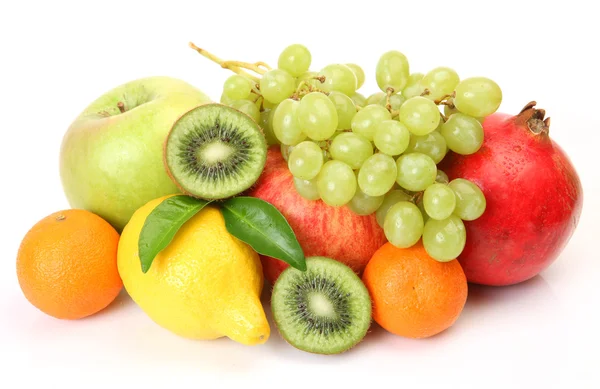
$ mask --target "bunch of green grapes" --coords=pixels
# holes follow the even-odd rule
[[[399,247],[410,247],[422,239],[425,249],[435,260],[448,261],[457,257],[465,247],[466,235],[463,220],[474,220],[483,214],[486,204],[485,198],[478,185],[463,179],[450,180],[437,166],[449,151],[464,155],[476,153],[484,142],[483,119],[497,110],[502,100],[502,93],[495,81],[482,77],[460,79],[456,71],[447,67],[438,67],[426,73],[411,73],[406,56],[397,51],[390,51],[382,55],[377,64],[375,78],[380,91],[367,97],[357,92],[365,80],[364,71],[357,64],[330,64],[317,72],[309,70],[312,59],[310,51],[302,45],[294,44],[283,50],[279,57],[277,69],[255,65],[245,67],[261,74],[259,79],[240,71],[225,81],[221,102],[248,114],[261,125],[270,144],[278,144],[292,174],[297,192],[308,200],[320,200],[333,207],[346,206],[358,215],[375,215],[389,242]]]

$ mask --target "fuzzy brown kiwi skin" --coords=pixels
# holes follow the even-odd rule
[[[183,195],[204,200],[217,202],[224,201],[230,198],[241,196],[248,193],[255,186],[257,181],[248,188],[236,195],[223,199],[210,199],[201,197],[188,192],[180,185],[174,177],[167,163],[166,155],[167,143],[170,136],[175,126],[181,119],[183,117],[192,111],[202,106],[208,105],[221,106],[236,110],[238,112],[246,116],[256,123],[256,121],[248,115],[236,109],[220,103],[208,102],[196,106],[180,115],[174,122],[163,143],[163,164],[166,172],[170,179],[177,187]],[[260,125],[257,123],[259,129],[264,138],[264,133]]]

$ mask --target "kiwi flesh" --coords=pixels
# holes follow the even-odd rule
[[[344,264],[326,257],[310,257],[306,259],[307,270],[303,272],[290,267],[283,272],[274,284],[271,301],[271,307],[275,323],[284,339],[293,346],[304,351],[321,354],[337,354],[348,350],[360,342],[365,336],[371,324],[371,300],[367,288],[353,270]]]
[[[209,200],[224,199],[244,192],[256,182],[263,170],[266,162],[267,146],[265,138],[258,124],[250,117],[239,111],[221,104],[205,104],[192,109],[175,122],[165,142],[164,149],[164,160],[167,172],[184,194]]]

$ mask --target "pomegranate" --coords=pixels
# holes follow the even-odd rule
[[[355,214],[347,207],[331,207],[320,200],[314,201],[306,200],[297,193],[293,183],[293,177],[277,146],[271,147],[268,152],[266,165],[260,179],[252,190],[251,195],[269,202],[277,208],[286,218],[295,233],[300,244],[306,256],[326,256],[337,260],[351,267],[356,273],[361,274],[370,258],[386,241],[383,231],[378,225],[374,214],[367,216],[359,216]],[[284,269],[288,267],[288,263],[266,256],[261,256],[265,278],[273,284]]]
[[[467,234],[466,246],[459,258],[468,280],[473,283],[498,286],[514,284],[530,279],[549,266],[559,255],[571,237],[578,224],[582,208],[583,198],[581,182],[575,169],[565,152],[549,136],[550,118],[545,119],[545,110],[535,108],[536,102],[531,102],[516,116],[500,113],[493,114],[484,120],[485,141],[479,152],[466,156],[450,153],[439,166],[452,179],[461,177],[475,182],[484,192],[487,202],[486,211],[478,220],[465,223]]]

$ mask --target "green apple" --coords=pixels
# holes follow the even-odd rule
[[[178,189],[166,173],[163,161],[163,144],[174,122],[187,111],[210,100],[205,94],[184,81],[167,77],[150,77],[129,82],[108,92],[89,105],[70,126],[63,139],[60,156],[60,174],[64,190],[69,203],[74,208],[86,209],[101,216],[121,232],[135,211],[149,201],[168,194],[179,193]]]

